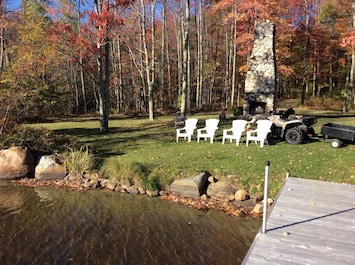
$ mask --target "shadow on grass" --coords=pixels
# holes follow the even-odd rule
[[[139,127],[113,127],[109,128],[109,132],[104,133],[100,133],[98,128],[73,128],[54,130],[59,134],[72,136],[78,138],[80,145],[87,145],[91,147],[95,156],[102,160],[108,157],[125,155],[128,149],[129,150],[135,149],[144,145],[144,141],[149,140],[164,142],[171,142],[172,136],[172,131],[174,131],[171,127],[166,124],[149,124]],[[115,146],[119,147],[115,151]]]

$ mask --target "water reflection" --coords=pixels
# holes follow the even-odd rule
[[[47,201],[52,201],[56,198],[54,197],[55,193],[53,192],[53,188],[49,187],[35,187],[34,190],[36,194],[40,197],[40,201],[42,202]]]
[[[215,211],[204,212],[182,206],[156,198],[149,198],[145,196],[130,196],[108,191],[89,191],[83,192],[41,187],[36,189],[0,184],[1,199],[0,210],[0,264],[150,264],[240,264],[260,226],[260,220],[253,220],[228,216]],[[12,214],[15,208],[19,214]],[[12,198],[9,203],[8,197]]]
[[[19,213],[24,202],[24,201],[23,197],[21,192],[15,191],[10,187],[9,187],[5,181],[0,181],[0,208],[4,208],[12,214]]]

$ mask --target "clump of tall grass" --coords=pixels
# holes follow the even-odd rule
[[[154,191],[155,190],[165,190],[170,183],[171,182],[171,178],[166,175],[168,174],[165,174],[163,169],[155,167],[150,173],[148,176],[142,176],[143,188]]]
[[[82,176],[86,173],[87,173],[94,168],[94,156],[89,150],[88,146],[81,146],[79,150],[72,148],[68,148],[68,152],[67,150],[63,155],[64,161],[64,165],[67,169],[68,170],[70,175]]]
[[[108,174],[110,177],[124,182],[129,185],[139,186],[145,189],[153,191],[156,190],[162,190],[166,188],[169,183],[169,178],[165,175],[163,170],[152,165],[141,163],[134,161],[121,161],[117,159],[113,159],[104,166],[107,175]]]

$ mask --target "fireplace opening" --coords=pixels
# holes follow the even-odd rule
[[[261,114],[265,114],[266,112],[266,103],[264,102],[258,102],[252,101],[250,102],[249,103],[249,108],[248,113],[252,115]]]

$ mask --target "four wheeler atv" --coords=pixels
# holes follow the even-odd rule
[[[282,115],[272,115],[267,118],[272,121],[273,121],[273,125],[271,135],[273,139],[278,140],[284,140],[288,143],[293,144],[300,144],[304,142],[309,139],[309,137],[315,134],[314,130],[311,126],[317,122],[316,117],[312,116],[305,117],[297,115],[290,115],[287,117],[281,114]]]

